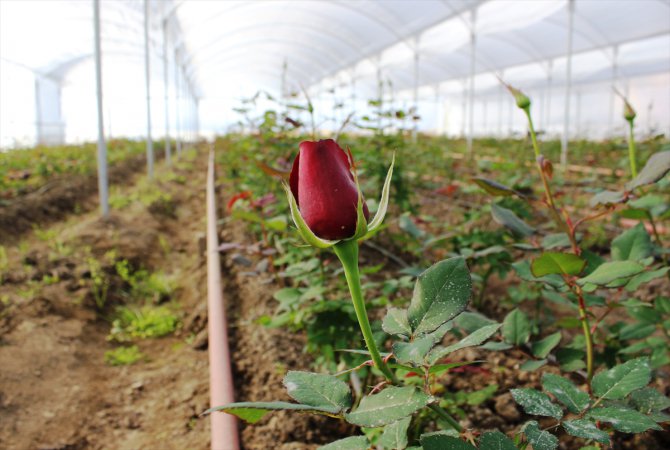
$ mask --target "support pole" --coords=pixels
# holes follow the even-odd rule
[[[147,158],[147,169],[149,178],[153,178],[154,168],[154,162],[153,143],[151,133],[151,104],[150,81],[150,57],[149,26],[150,4],[150,0],[144,0],[145,12],[144,22],[145,46],[145,71],[146,93],[147,123],[146,148]]]
[[[497,128],[498,128],[497,132],[499,138],[502,138],[503,134],[502,127],[503,129],[503,117],[504,95],[504,91],[505,89],[503,84],[499,82],[498,93],[498,121]],[[501,79],[504,80],[504,71],[501,71],[500,76]]]
[[[163,20],[163,21],[163,55],[164,89],[165,105],[164,103],[165,117],[165,154],[166,164],[171,165],[171,145],[169,129],[169,87],[168,64],[168,19]]]
[[[471,158],[473,154],[474,116],[474,98],[475,82],[476,56],[476,24],[477,12],[475,8],[471,12],[470,37],[470,52],[471,50],[470,59],[470,83],[468,105],[468,122],[467,149],[468,156]]]
[[[232,370],[230,364],[230,356],[227,332],[227,324],[221,280],[221,267],[217,229],[216,200],[214,173],[214,151],[213,143],[209,158],[206,197],[207,225],[207,269],[208,291],[208,347],[210,367],[210,406],[215,407],[234,402]],[[239,450],[239,440],[236,417],[232,415],[221,413],[214,413],[210,415],[211,421],[211,450]]]
[[[101,44],[100,15],[100,0],[93,0],[94,12],[94,45],[96,80],[96,89],[98,124],[97,158],[98,174],[98,185],[101,211],[103,218],[107,218],[109,214],[108,187],[107,160],[107,151],[104,134],[103,111],[102,83]]]
[[[383,99],[383,85],[381,67],[381,63],[380,59],[377,63],[377,68],[376,75],[377,79],[378,91],[377,98],[379,103],[378,108],[378,116],[377,127],[379,135],[383,135],[382,123]]]
[[[466,133],[467,111],[467,100],[468,96],[467,89],[467,80],[463,80],[463,86],[461,102],[461,138],[466,139]]]
[[[572,62],[573,42],[574,20],[575,0],[568,0],[568,28],[567,51],[566,76],[565,106],[564,111],[564,125],[561,149],[561,164],[565,170],[567,163],[570,120],[570,105],[572,74]]]
[[[618,76],[618,45],[613,46],[612,61],[612,89],[610,95],[608,125],[607,129],[610,136],[614,136],[615,132],[614,120],[615,114],[616,96],[615,89],[617,88]]]
[[[181,137],[181,130],[180,117],[181,113],[180,108],[180,95],[181,97],[180,88],[180,75],[179,66],[178,51],[175,47],[174,58],[174,67],[175,69],[174,73],[175,93],[175,140],[176,150],[177,156],[181,155],[182,148]]]
[[[413,122],[412,138],[412,142],[416,143],[417,139],[418,129],[418,121],[413,117],[418,115],[418,100],[419,78],[419,64],[420,60],[419,47],[419,37],[416,37],[414,44],[414,50],[413,93],[413,109],[414,111],[412,117]]]
[[[582,106],[581,97],[581,90],[577,90],[576,95],[576,115],[575,119],[576,125],[575,124],[576,132],[576,136],[578,140],[581,136],[582,132],[581,117],[581,110]]]
[[[546,92],[545,96],[546,100],[544,105],[544,118],[542,122],[545,131],[548,135],[549,126],[551,119],[551,102],[552,94],[553,72],[553,60],[549,60],[548,64],[547,73],[547,79]]]
[[[194,140],[198,140],[199,138],[200,133],[199,112],[199,99],[196,97],[194,97]]]

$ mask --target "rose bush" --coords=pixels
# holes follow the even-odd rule
[[[294,161],[290,176],[290,187],[299,207],[301,215],[312,232],[321,239],[338,240],[352,237],[356,231],[357,219],[357,207],[359,192],[352,171],[352,162],[349,155],[332,139],[316,141],[303,141],[299,147],[299,153]],[[363,210],[366,221],[370,218],[367,206],[363,201]]]

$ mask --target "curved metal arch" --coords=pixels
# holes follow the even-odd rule
[[[271,79],[276,79],[276,72],[268,68],[267,65],[263,65],[263,64],[259,62],[257,63],[253,63],[248,66],[257,69],[255,73],[261,74]],[[209,72],[206,76],[205,76],[198,79],[198,81],[202,83],[206,86],[207,81],[215,77],[219,74]],[[267,89],[274,90],[278,90],[278,88],[271,88],[269,84]]]
[[[213,21],[222,15],[229,13],[231,11],[243,8],[252,7],[256,7],[264,4],[261,2],[244,2],[246,3],[241,3],[212,15],[197,25],[201,26],[205,23]],[[318,16],[322,18],[327,22],[332,20],[332,16],[315,11],[311,9],[303,8],[298,8],[302,11],[314,16]],[[355,36],[356,34],[355,29],[351,27],[345,22],[339,22],[337,28],[340,29],[345,29],[350,35]],[[176,44],[182,44],[185,40],[181,39]],[[338,4],[333,2],[328,5],[334,5]]]
[[[204,89],[207,90],[206,80],[220,76],[227,66],[223,66],[223,68],[215,70],[209,70],[197,75],[194,79],[203,86]],[[273,68],[278,65],[269,66],[262,62],[254,62],[252,63],[246,63],[245,67],[257,69],[259,68],[263,69],[258,73],[273,73],[276,80],[277,79],[277,75],[280,71]],[[300,85],[304,84],[301,80],[308,76],[308,73],[302,68],[294,68],[289,71],[293,76],[292,80],[295,80],[296,85]],[[279,83],[275,83],[278,85],[273,88],[274,92],[279,89]],[[235,74],[240,75],[240,74],[244,75],[244,72],[234,72]],[[229,71],[229,75],[233,72]],[[250,79],[254,77],[246,77]]]
[[[274,74],[275,79],[280,70],[273,70],[268,68],[268,64],[264,64],[261,62],[254,62],[245,64],[244,69],[259,67],[263,68],[265,72]],[[299,76],[304,78],[309,77],[309,71],[305,70],[301,65],[300,67],[293,65],[288,68],[289,73],[290,72],[296,73]],[[224,70],[234,65],[235,58],[230,58],[230,64],[218,65],[215,66],[217,70],[220,69]],[[205,74],[204,76],[198,76],[199,81],[205,80],[210,78],[210,76]],[[218,76],[218,72],[217,74],[211,74],[214,76]],[[259,53],[263,54],[264,52]]]
[[[292,23],[287,21],[283,22],[275,22],[271,25],[274,27],[299,27],[301,31],[306,30],[314,33],[312,34],[325,35],[331,37],[338,42],[343,44],[351,50],[355,52],[360,52],[359,47],[354,43],[347,39],[347,40],[340,38],[337,34],[330,32],[318,27],[307,24]],[[267,26],[269,24],[261,24],[255,23],[249,26],[238,29],[231,32],[220,35],[198,48],[198,52],[191,52],[191,55],[187,62],[193,59],[196,54],[201,55],[202,51],[210,47],[220,40],[232,36]]]
[[[299,54],[290,55],[292,59],[305,60],[313,62],[317,62],[323,68],[328,66],[323,59],[328,57],[318,47],[310,46],[304,42],[291,39],[281,39],[265,37],[246,43],[244,48],[231,48],[230,50],[244,51],[250,47],[261,45],[265,45],[269,43],[282,43],[290,45],[295,45],[311,52],[315,55],[318,55],[315,58],[303,57]],[[219,53],[216,59],[212,58],[207,61],[216,61],[230,53]],[[192,69],[189,73],[194,73],[199,69]]]

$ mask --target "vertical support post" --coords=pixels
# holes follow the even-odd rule
[[[412,138],[412,142],[416,143],[417,139],[418,129],[418,121],[414,119],[414,115],[418,117],[418,100],[419,78],[419,65],[420,59],[419,46],[419,42],[420,38],[417,36],[414,43],[414,55],[413,78],[413,109],[414,111],[412,117],[413,122]]]
[[[564,169],[567,168],[567,163],[570,120],[570,105],[572,74],[572,62],[573,42],[574,20],[575,0],[568,0],[568,28],[567,51],[566,76],[565,106],[564,109],[564,126],[561,147],[561,158],[560,162]]]
[[[168,64],[168,20],[167,18],[163,20],[162,28],[163,34],[163,61],[164,83],[164,91],[165,103],[164,107],[165,113],[165,154],[166,164],[171,165],[171,145],[169,129],[169,87]]]
[[[378,89],[377,92],[377,99],[379,103],[378,108],[378,117],[377,126],[379,134],[383,135],[382,123],[383,99],[383,85],[381,69],[381,60],[377,60],[377,71],[376,73]]]
[[[553,72],[553,60],[549,60],[547,70],[547,81],[545,97],[546,98],[545,103],[543,106],[544,113],[544,118],[542,122],[546,133],[548,134],[549,127],[551,119],[551,102],[552,94]]]
[[[463,86],[461,104],[461,138],[466,139],[466,133],[467,111],[467,80],[463,79]]]
[[[198,98],[194,96],[194,139],[197,140],[199,139],[200,131],[199,110],[199,100]]]
[[[612,55],[612,89],[610,93],[609,112],[608,122],[608,126],[607,130],[610,136],[614,136],[614,123],[615,111],[616,97],[615,90],[617,86],[618,78],[618,45],[614,45]]]
[[[508,134],[510,137],[513,135],[513,124],[515,115],[514,112],[514,108],[516,104],[512,96],[508,96],[508,131],[509,129]]]
[[[499,82],[498,97],[498,120],[497,129],[498,127],[497,133],[499,138],[502,138],[503,134],[502,128],[503,128],[502,122],[503,116],[504,94],[505,89],[503,84]],[[500,79],[504,81],[504,71],[501,71],[500,75]]]
[[[181,155],[182,148],[181,144],[180,113],[181,115],[180,106],[180,95],[181,97],[180,88],[180,80],[178,51],[175,47],[174,54],[174,73],[175,95],[175,138],[176,152],[178,156]]]
[[[576,115],[575,119],[576,137],[579,139],[581,136],[582,131],[581,124],[581,106],[582,108],[581,99],[581,90],[577,90],[576,95]]]
[[[97,118],[98,133],[97,150],[98,185],[101,211],[103,218],[107,218],[109,214],[108,185],[107,162],[107,151],[104,134],[103,111],[102,84],[101,42],[100,17],[100,0],[93,0],[94,12],[94,45],[96,82]]]
[[[470,35],[470,80],[468,107],[468,121],[467,152],[469,157],[473,157],[474,115],[474,98],[475,82],[476,56],[476,26],[477,10],[473,9],[471,12]]]
[[[282,66],[281,84],[280,89],[281,89],[280,96],[282,104],[284,110],[283,113],[284,117],[288,117],[288,104],[287,81],[287,70],[288,64],[286,59],[284,59]]]
[[[146,94],[147,122],[146,148],[147,158],[147,169],[149,178],[153,178],[154,166],[154,161],[153,144],[151,132],[151,104],[150,81],[150,49],[149,32],[150,0],[144,0],[145,12],[144,22],[145,52],[145,72]]]

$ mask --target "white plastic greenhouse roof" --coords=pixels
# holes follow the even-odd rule
[[[360,99],[375,96],[380,79],[390,82],[399,96],[418,92],[427,99],[432,91],[458,92],[472,75],[477,75],[476,96],[497,90],[496,74],[522,87],[542,86],[549,76],[556,87],[565,83],[571,6],[573,15],[571,84],[576,84],[670,73],[670,0],[245,0],[148,0],[151,75],[162,84],[164,51],[193,99],[239,99],[263,90],[275,96],[306,89],[314,97],[342,87]],[[64,87],[76,82],[70,73],[93,58],[93,0],[0,0],[0,67],[17,66]],[[107,81],[124,79],[129,70],[122,63],[142,65],[145,57],[144,40],[145,0],[101,0],[103,63]],[[167,82],[176,85],[171,74]]]

